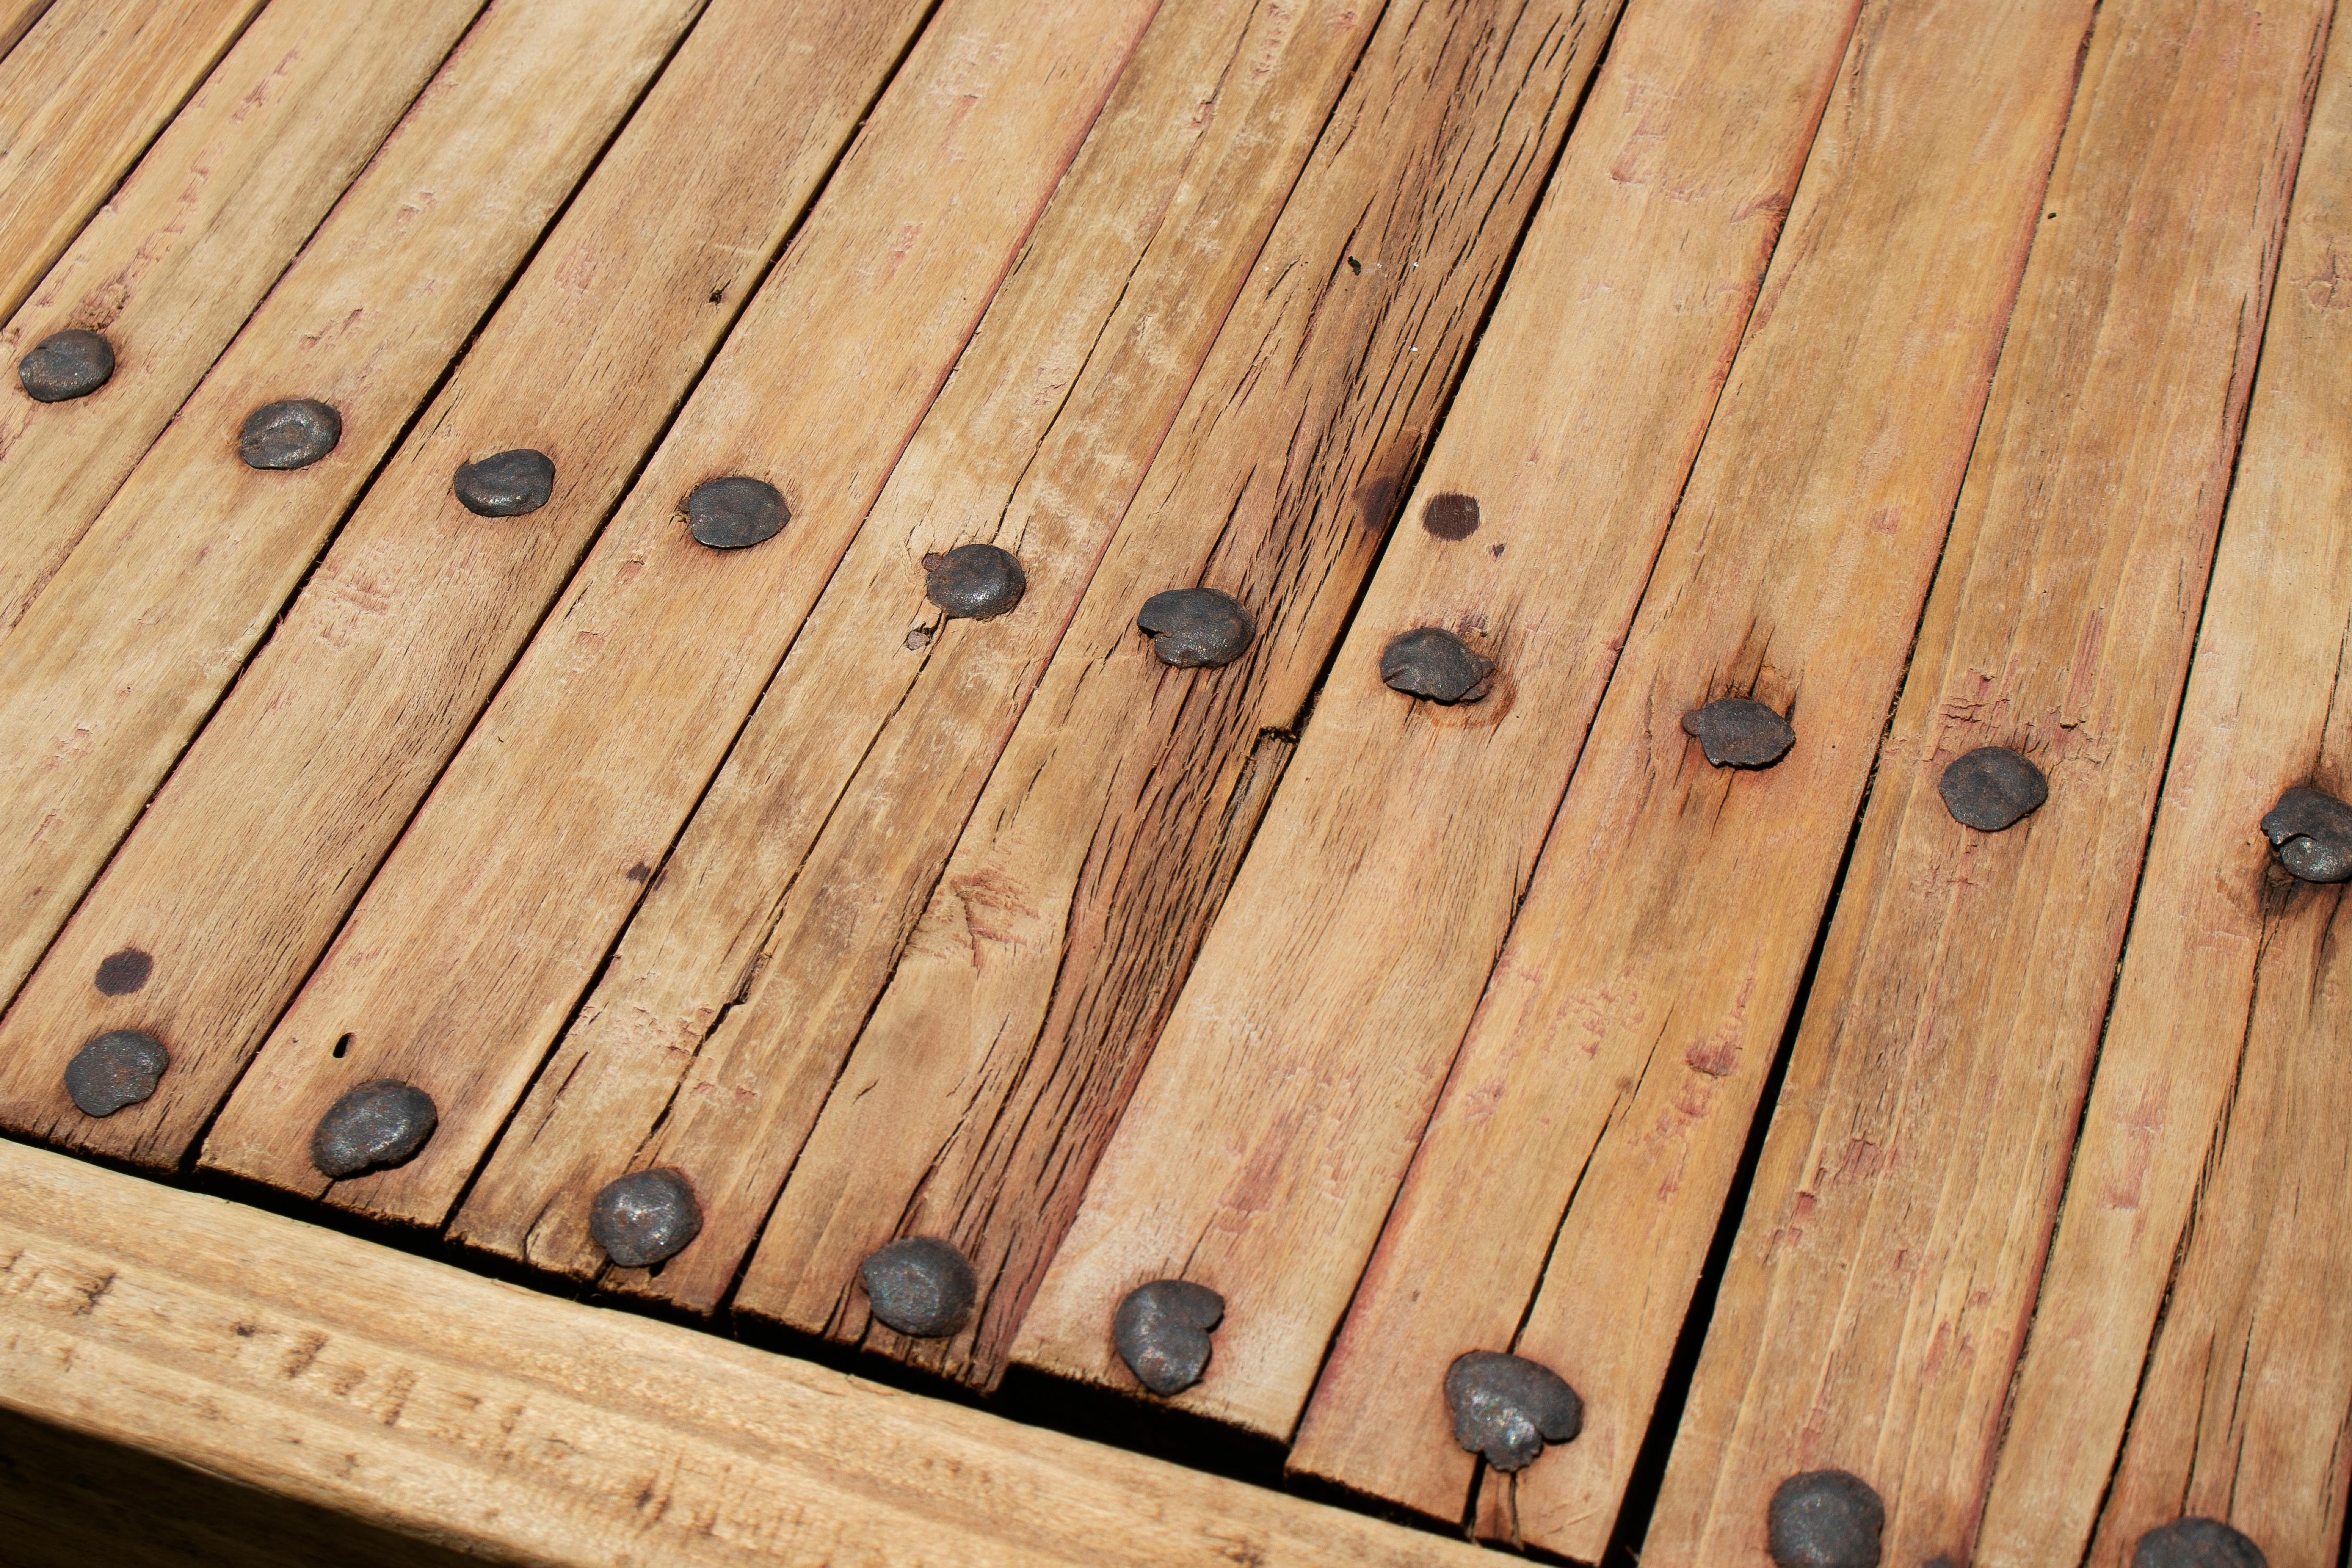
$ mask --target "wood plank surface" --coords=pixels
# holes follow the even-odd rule
[[[2121,1564],[2139,1534],[2183,1511],[2229,1520],[2257,1541],[2275,1568],[2331,1568],[2340,1561],[2352,1400],[2352,1321],[2345,1313],[2352,1178],[2340,1130],[2351,1110],[2339,1047],[2345,983],[2339,889],[2295,883],[2273,865],[2258,823],[2288,786],[2309,783],[2343,795],[2352,776],[2342,664],[2352,618],[2352,549],[2341,522],[2352,497],[2352,295],[2343,281],[2352,251],[2352,32],[2337,16],[2305,146],[2246,433],[2113,1008],[2003,1437],[1994,1459],[1974,1562],[2008,1568],[2053,1562]]]
[[[1887,1561],[1975,1561],[1970,1542],[2106,1011],[2252,383],[2277,249],[2332,6],[2133,0],[2103,7],[1985,421],[1716,1312],[1643,1553],[1647,1564],[1717,1563],[1761,1552],[1772,1490],[1794,1472],[1834,1467],[1862,1477],[1885,1499]],[[1954,821],[1937,787],[1953,760],[1983,745],[2021,751],[2047,773],[2048,803],[2011,830],[1984,835]],[[2311,1564],[2342,1490],[2330,1461],[2292,1492],[2299,1514],[2326,1482],[2333,1506],[2310,1517]],[[2201,1398],[2202,1379],[2177,1372],[2143,1402]],[[2319,1423],[2331,1435],[2347,1412],[2341,1398]],[[2080,1560],[2049,1541],[2038,1563]]]
[[[0,5],[0,53],[12,49],[49,8],[54,0],[13,0],[8,4]]]
[[[822,1102],[984,779],[1262,249],[1370,31],[1352,0],[1297,6],[1220,0],[1160,13],[1029,243],[676,849],[662,867],[608,970],[502,1140],[453,1228],[467,1243],[582,1278],[605,1262],[586,1229],[590,1197],[635,1164],[668,1164],[691,1172],[704,1212],[704,1232],[690,1252],[631,1284],[707,1312],[734,1280]],[[1028,582],[1017,613],[982,622],[944,622],[922,598],[922,557],[978,539],[1017,552]]]
[[[930,23],[829,186],[620,510],[261,1053],[205,1144],[206,1163],[314,1195],[330,1184],[310,1163],[306,1130],[351,1086],[386,1076],[418,1084],[438,1102],[438,1131],[406,1166],[336,1184],[331,1201],[410,1220],[443,1220],[557,1037],[841,558],[1101,107],[1159,0],[952,0]],[[695,484],[746,473],[781,489],[793,514],[781,535],[750,550],[714,552],[693,542],[678,512]]]
[[[1474,1548],[906,1394],[670,1325],[569,1303],[222,1201],[95,1169],[61,1155],[0,1143],[0,1405],[499,1561],[566,1564],[1095,1564],[1384,1568],[1482,1563]]]
[[[258,0],[56,0],[0,62],[0,317],[12,316],[76,234],[260,9]]]
[[[502,0],[484,19],[211,373],[5,643],[9,679],[0,693],[0,883],[9,889],[0,926],[0,991],[15,991],[290,595],[406,421],[476,327],[699,6],[699,1]],[[239,428],[250,409],[289,395],[322,398],[341,414],[341,443],[314,466],[287,473],[249,469],[239,458]],[[54,1063],[79,1034],[11,1070],[9,1124],[52,1117],[64,1105]]]
[[[182,1159],[291,998],[703,369],[908,44],[927,8],[920,0],[845,6],[837,0],[723,0],[707,13],[408,440],[376,481],[286,617],[152,802],[0,1027],[0,1115],[50,1138],[160,1164]],[[156,1098],[100,1122],[79,1116],[60,1094],[62,1063],[94,1030],[152,1030],[175,1056]],[[546,508],[510,521],[478,519],[456,501],[451,475],[459,463],[522,445],[551,454],[558,482]],[[149,977],[134,994],[108,997],[92,982],[106,956],[131,949],[149,955]]]
[[[1289,751],[1307,699],[1378,547],[1610,36],[1613,5],[1393,7],[1056,654],[977,805],[796,1169],[737,1298],[737,1310],[853,1341],[982,1384],[992,1383]],[[856,1268],[865,1253],[898,1234],[946,1235],[972,1257],[986,1294],[970,1326],[950,1340],[915,1343],[870,1321]],[[1134,626],[1138,606],[1155,591],[1201,583],[1239,596],[1259,628],[1248,656],[1220,671],[1163,668]],[[786,990],[763,995],[774,1032],[791,1016]]]
[[[337,0],[278,0],[260,16],[0,333],[0,358],[12,363],[52,332],[73,327],[104,333],[116,355],[107,385],[84,398],[47,405],[8,390],[0,410],[0,636],[16,622],[435,72],[480,9],[479,0],[435,0],[402,7],[354,6]]]

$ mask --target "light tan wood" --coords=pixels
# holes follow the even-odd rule
[[[2347,1171],[2340,891],[2296,885],[2272,866],[2258,824],[2286,787],[2302,783],[2350,794],[2343,658],[2352,611],[2352,545],[2341,523],[2352,498],[2352,297],[2342,279],[2352,243],[2352,33],[2338,13],[2305,142],[2246,432],[2117,988],[2001,1445],[1994,1460],[1973,1562],[1993,1568],[2126,1562],[2138,1534],[2184,1510],[2230,1520],[2256,1539],[2276,1568],[2334,1568],[2344,1523],[2346,1411],[2352,1406],[2352,1321],[2346,1318],[2352,1171]]]
[[[388,1076],[417,1083],[438,1102],[439,1128],[423,1152],[404,1167],[336,1184],[332,1201],[411,1220],[441,1221],[556,1037],[845,551],[1098,111],[1159,0],[953,0],[934,17],[821,200],[604,533],[248,1073],[205,1145],[207,1163],[310,1194],[329,1186],[310,1162],[306,1130],[354,1083]],[[679,507],[698,481],[739,472],[775,483],[793,510],[781,535],[749,551],[711,552],[691,541]]]
[[[262,14],[0,333],[0,359],[11,363],[53,331],[78,327],[105,333],[117,358],[107,386],[82,399],[44,405],[7,386],[0,405],[0,635],[15,624],[422,89],[479,10],[479,0],[436,0],[399,7],[350,5],[341,0],[278,0]]]
[[[1474,1548],[918,1397],[670,1325],[562,1301],[213,1198],[171,1191],[17,1144],[0,1147],[0,1405],[499,1561],[570,1564],[1096,1564],[1384,1568],[1484,1562]]]
[[[605,1262],[586,1229],[592,1194],[635,1164],[675,1164],[693,1173],[705,1226],[693,1249],[630,1286],[705,1311],[735,1279],[799,1148],[993,763],[1295,185],[1371,26],[1351,0],[1290,6],[1222,0],[1163,9],[965,353],[625,936],[614,961],[488,1163],[453,1228],[461,1240],[582,1278]],[[1028,585],[1016,613],[985,622],[945,622],[923,598],[923,556],[978,539],[1017,552]]]
[[[13,0],[12,4],[0,5],[0,53],[12,49],[49,8],[54,0]]]
[[[701,20],[402,449],[390,460],[286,617],[158,794],[0,1026],[0,1117],[46,1137],[168,1164],[183,1157],[308,973],[700,373],[920,24],[922,0],[845,5],[839,0],[720,0]],[[100,1122],[81,1117],[62,1097],[62,1064],[90,1033],[117,1026],[153,1030],[175,1057],[156,1099]],[[558,485],[548,507],[514,521],[480,520],[456,501],[451,479],[459,463],[520,446],[541,448],[558,464]],[[133,948],[151,956],[152,973],[137,993],[110,999],[92,982],[107,955]]]
[[[1486,308],[1605,42],[1614,8],[1561,4],[1465,10],[1426,5],[1391,8],[1243,297],[977,806],[797,1169],[737,1297],[737,1309],[853,1341],[984,1384],[997,1377],[1022,1316],[1290,752],[1291,736]],[[948,1342],[913,1344],[870,1322],[856,1267],[870,1248],[905,1233],[947,1235],[973,1258],[987,1295],[971,1327]],[[1236,594],[1259,626],[1248,658],[1221,671],[1167,670],[1135,628],[1136,609],[1154,591],[1202,582]]]
[[[0,992],[14,992],[293,590],[403,426],[478,323],[659,63],[698,1],[506,0],[484,19],[307,248],[4,643],[9,679],[0,692]],[[237,454],[247,413],[273,398],[318,396],[341,410],[341,441],[325,459],[296,472],[250,470]]]
[[[11,316],[92,214],[260,9],[261,0],[56,0],[0,62],[0,317]]]
[[[2326,0],[2253,9],[2202,0],[2143,0],[2103,7],[1977,448],[1740,1229],[1643,1552],[1645,1564],[1716,1564],[1760,1552],[1772,1490],[1794,1471],[1834,1467],[1863,1477],[1885,1499],[1887,1562],[1970,1561],[1972,1535],[2113,985],[2252,382],[2280,237],[2331,7]],[[2018,827],[1988,836],[1954,821],[1937,787],[1955,758],[1983,745],[2018,749],[2047,772],[2049,802]],[[2278,1506],[2309,1517],[2313,1568],[2329,1512],[2309,1509],[2322,1483],[2341,1493],[2324,1440],[2320,1466]],[[2200,1376],[2148,1384],[2143,1404],[2202,1398]],[[2080,1552],[2046,1539],[2033,1562],[2077,1562]],[[2345,1155],[2321,1140],[2326,1168],[2340,1184]],[[2341,1397],[2318,1423],[2330,1435],[2347,1414]],[[2259,1420],[2278,1392],[2242,1402]],[[2323,1220],[2306,1211],[2280,1238]]]

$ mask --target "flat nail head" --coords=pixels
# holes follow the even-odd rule
[[[1552,1370],[1531,1360],[1502,1352],[1473,1352],[1458,1356],[1446,1371],[1443,1385],[1457,1444],[1466,1451],[1482,1453],[1490,1466],[1502,1472],[1515,1472],[1534,1462],[1548,1444],[1572,1441],[1582,1430],[1582,1402],[1574,1390]]]
[[[2260,824],[2280,864],[2300,880],[2315,883],[2337,883],[2352,879],[2352,806],[2316,789],[2298,785],[2286,791]]]
[[[992,544],[971,542],[926,560],[926,597],[950,618],[991,619],[1013,610],[1025,592],[1025,574],[1014,554]]]
[[[1164,591],[1149,598],[1139,612],[1138,627],[1152,637],[1155,653],[1164,664],[1180,668],[1213,668],[1230,664],[1246,650],[1255,636],[1255,624],[1246,609],[1233,596],[1213,589],[1189,588]]]
[[[2002,832],[2039,808],[2048,798],[2047,780],[2040,768],[2019,752],[2006,748],[1988,747],[1968,752],[1947,766],[1937,789],[1952,816],[1964,825],[1986,833]]]
[[[670,1167],[635,1171],[604,1185],[592,1201],[589,1228],[593,1238],[614,1265],[625,1268],[646,1268],[677,1255],[698,1235],[704,1220],[693,1188],[683,1173]]]
[[[75,328],[49,335],[19,361],[19,382],[29,395],[41,403],[55,403],[85,397],[108,383],[115,368],[115,358],[109,341],[96,331]]]
[[[517,447],[457,468],[452,488],[466,509],[478,516],[499,518],[525,515],[541,509],[551,498],[556,472],[552,460],[541,451]]]
[[[1769,1507],[1769,1552],[1778,1568],[1878,1568],[1885,1510],[1878,1494],[1867,1483],[1843,1470],[1826,1469],[1793,1475],[1776,1489]]]
[[[67,1066],[64,1077],[68,1094],[77,1108],[90,1118],[105,1118],[126,1107],[150,1100],[170,1062],[169,1053],[154,1037],[142,1031],[119,1030],[100,1035],[85,1044]]]
[[[421,1089],[399,1080],[386,1079],[363,1083],[342,1095],[320,1120],[311,1140],[312,1164],[321,1173],[335,1179],[403,1163],[423,1147],[437,1125],[437,1110],[431,1097]]]
[[[1706,761],[1717,767],[1760,769],[1775,764],[1792,746],[1795,737],[1793,728],[1784,717],[1765,705],[1748,699],[1726,697],[1685,713],[1681,721],[1684,731],[1698,740]]]
[[[732,476],[704,481],[688,493],[685,505],[692,538],[713,550],[736,550],[756,545],[776,535],[789,520],[789,510],[779,489],[764,481],[745,476]]]
[[[2132,1568],[2268,1568],[2265,1554],[2245,1535],[2223,1522],[2201,1518],[2187,1518],[2150,1531],[2139,1539],[2132,1558]]]
[[[1122,1299],[1113,1317],[1113,1340],[1119,1355],[1145,1389],[1163,1397],[1171,1396],[1200,1382],[1213,1354],[1211,1332],[1222,1320],[1225,1304],[1220,1293],[1192,1281],[1162,1279],[1140,1286]]]
[[[912,1237],[891,1242],[866,1257],[859,1269],[874,1316],[889,1328],[912,1338],[940,1338],[953,1334],[968,1321],[977,1300],[977,1279],[971,1265],[952,1245],[938,1237]]]
[[[252,411],[243,425],[239,452],[248,468],[265,470],[291,470],[306,468],[328,456],[339,443],[341,428],[341,415],[331,406],[316,399],[297,398],[268,403]]]
[[[1487,679],[1494,670],[1494,663],[1473,651],[1456,635],[1438,627],[1423,626],[1405,631],[1391,640],[1381,653],[1379,668],[1383,683],[1401,692],[1443,704],[1475,701],[1485,696]]]

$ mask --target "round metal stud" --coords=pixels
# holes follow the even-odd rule
[[[2250,1538],[2224,1522],[2202,1518],[2187,1518],[2146,1532],[2137,1542],[2132,1557],[2132,1568],[2268,1568],[2266,1556]]]
[[[2260,825],[2280,864],[2298,879],[2314,883],[2338,883],[2352,879],[2352,806],[2326,794],[2305,785],[2287,789]]]
[[[1229,664],[1242,656],[1255,637],[1255,626],[1244,606],[1234,597],[1210,588],[1189,588],[1164,591],[1147,599],[1138,616],[1138,627],[1152,637],[1155,653],[1164,664],[1181,668],[1213,668]]]
[[[590,1234],[615,1266],[646,1268],[677,1255],[699,1234],[704,1219],[691,1184],[681,1172],[670,1167],[633,1171],[601,1188],[591,1204]]]
[[[1550,1369],[1531,1360],[1502,1352],[1470,1352],[1456,1358],[1444,1374],[1444,1388],[1457,1443],[1464,1450],[1480,1453],[1497,1471],[1515,1472],[1534,1462],[1548,1444],[1572,1441],[1582,1430],[1582,1403],[1576,1391]]]
[[[85,397],[108,384],[115,369],[115,357],[110,342],[97,331],[73,328],[47,337],[18,362],[19,381],[28,395],[42,403],[56,403]]]
[[[1759,770],[1775,764],[1791,748],[1796,735],[1786,718],[1763,704],[1743,698],[1726,698],[1685,713],[1681,721],[1684,731],[1699,741],[1704,756],[1714,766]]]
[[[913,1338],[940,1338],[953,1334],[968,1321],[977,1300],[977,1278],[969,1262],[950,1243],[938,1237],[912,1237],[891,1242],[866,1257],[859,1269],[874,1317],[891,1329]]]
[[[141,1031],[119,1030],[101,1034],[85,1044],[68,1063],[64,1075],[67,1092],[77,1108],[89,1117],[103,1119],[128,1106],[146,1101],[155,1093],[160,1078],[171,1063],[168,1051],[153,1036]]]
[[[1019,561],[1013,553],[992,544],[970,543],[926,559],[926,597],[950,618],[991,619],[1012,611],[1025,593],[1026,578]]]
[[[311,1141],[311,1162],[320,1172],[336,1180],[405,1162],[423,1147],[437,1125],[437,1109],[427,1092],[402,1081],[386,1079],[364,1082],[339,1098],[319,1122]]]
[[[329,455],[338,445],[341,432],[341,416],[333,407],[317,399],[297,398],[268,403],[252,411],[243,426],[239,451],[247,467],[262,470],[293,470],[309,467]]]
[[[551,498],[556,473],[554,462],[545,453],[530,448],[516,448],[458,467],[453,480],[453,489],[465,508],[478,516],[499,518],[526,515],[542,508]]]
[[[1769,1507],[1769,1552],[1778,1568],[1879,1568],[1885,1516],[1884,1504],[1873,1487],[1843,1470],[1826,1469],[1793,1475],[1776,1489]]]
[[[764,481],[744,476],[732,476],[705,481],[689,492],[684,506],[694,540],[713,550],[745,549],[776,536],[789,521],[789,510],[779,489]]]
[[[1211,1332],[1222,1320],[1225,1305],[1221,1294],[1193,1281],[1160,1279],[1135,1289],[1121,1300],[1113,1319],[1113,1342],[1123,1361],[1146,1389],[1163,1397],[1174,1395],[1200,1382],[1213,1353]]]
[[[1438,627],[1423,626],[1405,631],[1391,640],[1382,650],[1379,668],[1383,683],[1402,693],[1444,704],[1475,701],[1486,695],[1486,683],[1495,668],[1492,662],[1472,650],[1456,635]]]
[[[2019,752],[2007,748],[1989,747],[1975,749],[1956,759],[1944,771],[1937,790],[1953,817],[1964,825],[1990,834],[2005,830],[2041,807],[2048,800],[2048,783],[2041,769]]]

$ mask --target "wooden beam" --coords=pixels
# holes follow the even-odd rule
[[[820,1564],[1096,1564],[1384,1568],[1484,1563],[1476,1549],[888,1389],[688,1330],[551,1299],[271,1215],[89,1167],[62,1155],[0,1143],[0,1406],[478,1555],[538,1563]]]

